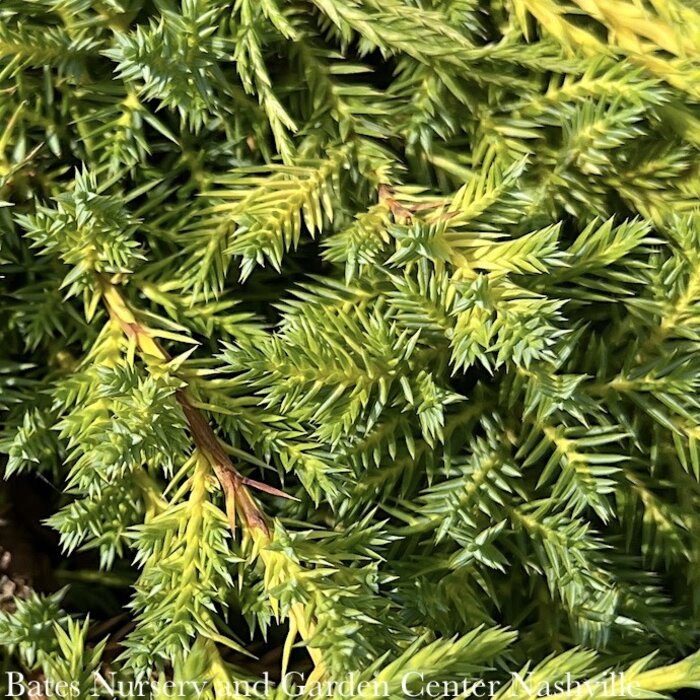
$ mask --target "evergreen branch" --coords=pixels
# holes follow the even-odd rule
[[[692,40],[683,38],[681,29],[665,23],[656,17],[632,4],[621,0],[573,0],[582,10],[603,24],[609,31],[607,45],[595,37],[594,33],[579,27],[566,18],[567,6],[557,0],[512,0],[516,12],[526,34],[528,33],[525,18],[527,12],[531,13],[549,33],[563,44],[570,47],[579,47],[589,54],[609,54],[611,48],[620,50],[636,63],[665,80],[675,87],[697,97],[698,93],[695,81],[688,77],[679,58],[697,54],[697,46]],[[661,58],[662,51],[674,54],[676,58]]]
[[[290,565],[286,556],[275,554],[269,547],[274,541],[265,515],[252,497],[249,488],[254,488],[276,496],[290,498],[284,492],[241,475],[233,465],[207,421],[195,407],[186,389],[178,389],[176,396],[185,416],[192,439],[215,473],[224,493],[227,512],[231,529],[235,532],[236,514],[240,515],[246,533],[254,543],[266,571],[266,586],[268,594],[275,605],[277,587],[281,580],[270,578],[279,566],[286,568]],[[147,358],[155,358],[158,362],[169,363],[170,359],[150,330],[138,322],[115,286],[103,278],[100,282],[105,303],[112,317],[119,323],[130,342],[134,343]],[[298,602],[291,606],[288,612],[291,622],[289,634],[290,646],[297,633],[306,641],[314,636],[315,623],[309,620],[303,604]],[[321,678],[325,672],[322,654],[310,646],[309,653],[314,663],[314,673]],[[282,579],[295,577],[294,572],[287,570]]]
[[[231,526],[235,531],[236,513],[239,513],[247,528],[252,530],[261,529],[265,534],[269,533],[265,519],[246,486],[252,486],[280,496],[287,496],[282,492],[244,477],[238,472],[223,449],[208,422],[194,407],[188,392],[182,389],[177,389],[176,396],[186,418],[190,433],[196,446],[207,459],[215,472],[224,493]],[[139,324],[116,287],[103,277],[100,281],[104,301],[112,318],[120,325],[128,339],[146,356],[167,364],[171,359],[149,329]]]

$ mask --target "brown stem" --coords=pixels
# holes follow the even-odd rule
[[[199,410],[195,407],[187,388],[177,389],[175,396],[183,411],[193,442],[210,463],[224,492],[227,513],[231,527],[234,531],[237,511],[248,528],[260,530],[267,538],[270,534],[265,516],[251,495],[248,486],[282,497],[290,497],[282,491],[242,476],[234,466],[208,422]],[[126,336],[135,343],[142,352],[166,363],[171,359],[152,332],[138,321],[115,286],[105,278],[101,278],[102,296],[110,316],[119,323]]]
[[[208,423],[203,416],[192,404],[185,390],[180,388],[176,393],[176,398],[181,406],[189,427],[194,442],[210,463],[224,491],[231,527],[235,530],[235,510],[239,511],[245,522],[247,527],[260,529],[269,537],[268,525],[262,512],[255,502],[246,486],[247,480],[238,472],[223,449],[217,437]]]

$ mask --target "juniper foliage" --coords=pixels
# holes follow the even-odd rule
[[[608,669],[625,669],[643,698],[700,685],[700,209],[700,4],[695,0],[39,0],[4,0],[0,6],[0,286],[2,450],[7,480],[30,474],[54,486],[47,525],[61,537],[55,576],[94,596],[34,592],[3,603],[0,625],[4,667],[72,683],[87,697],[95,670],[108,668],[118,677],[206,681],[205,697],[235,697],[225,684],[299,668],[310,680],[381,679],[398,700],[409,671],[434,680],[475,676],[506,681],[510,672],[530,668],[539,683],[600,677]],[[107,621],[122,604],[128,619],[121,631]],[[501,697],[528,696],[522,686],[502,686]]]

